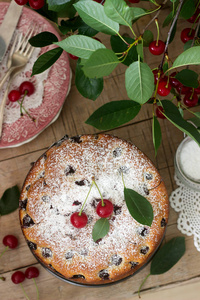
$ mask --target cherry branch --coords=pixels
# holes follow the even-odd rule
[[[194,38],[193,38],[191,46],[192,48],[194,45],[195,40],[198,34],[199,29],[200,25],[200,18],[199,18],[195,32]]]
[[[180,0],[179,6],[176,13],[170,28],[168,34],[166,43],[164,52],[161,63],[159,67],[160,70],[162,70],[166,54],[168,54],[168,48],[171,35],[176,22],[180,13],[182,5],[183,5],[183,1],[185,0]]]
[[[159,9],[155,15],[144,28],[142,32],[142,36],[143,35],[145,31],[150,25],[159,15],[161,11],[161,10],[165,4],[166,4],[168,0],[164,0],[162,4],[161,4]]]

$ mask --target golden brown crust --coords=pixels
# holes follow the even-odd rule
[[[20,199],[20,218],[22,229],[31,249],[39,260],[53,271],[60,273],[67,279],[86,284],[103,284],[119,280],[132,274],[145,264],[158,247],[163,237],[168,219],[169,208],[167,192],[164,184],[158,172],[151,162],[137,147],[119,138],[104,134],[97,135],[85,135],[69,139],[65,138],[51,146],[46,152],[34,165],[27,176],[23,187]],[[107,235],[96,243],[92,239],[92,230],[95,223],[99,218],[95,210],[100,197],[96,188],[92,188],[91,192],[84,210],[88,216],[89,220],[85,228],[75,229],[70,222],[70,217],[73,212],[79,211],[90,187],[93,176],[105,198],[110,200],[114,206],[114,214],[109,218],[110,229]],[[143,195],[151,202],[154,213],[154,219],[151,227],[141,225],[132,218],[125,204],[123,191],[122,172],[126,187],[133,189]]]

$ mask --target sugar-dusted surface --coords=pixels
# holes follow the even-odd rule
[[[51,265],[68,279],[78,275],[84,276],[80,281],[88,283],[102,283],[116,280],[131,274],[143,264],[156,248],[162,238],[168,217],[168,200],[165,188],[160,176],[148,158],[133,145],[123,140],[107,135],[88,135],[69,139],[65,139],[51,147],[44,156],[40,158],[28,175],[21,196],[22,201],[27,200],[26,210],[21,210],[21,220],[23,226],[27,215],[31,217],[32,223],[24,226],[24,232],[27,239],[37,244],[36,255],[46,263]],[[109,219],[110,229],[107,235],[98,242],[94,242],[92,238],[92,230],[95,223],[99,218],[95,210],[100,197],[97,187],[93,186],[84,209],[88,217],[88,224],[82,229],[74,228],[70,221],[70,217],[73,212],[79,212],[94,178],[104,198],[110,200],[114,206],[114,213]],[[127,188],[133,189],[147,198],[152,203],[154,214],[154,219],[151,227],[141,225],[132,218],[126,206],[124,198],[124,188],[122,178],[122,173]],[[43,252],[44,247],[50,249],[50,256],[46,257]],[[101,276],[102,269],[107,275]]]

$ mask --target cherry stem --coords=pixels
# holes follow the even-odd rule
[[[9,246],[6,246],[2,253],[0,255],[0,259],[2,257],[4,253],[8,250]]]
[[[159,27],[158,20],[156,17],[155,22],[157,29],[157,35],[156,46],[158,46],[159,36]]]
[[[102,204],[102,206],[105,206],[105,204],[103,200],[103,197],[98,186],[94,180],[93,182],[98,190],[99,193],[101,198]]]
[[[39,290],[35,280],[35,278],[32,278],[34,282],[36,288],[37,294],[37,300],[39,300]]]
[[[31,300],[30,299],[26,293],[23,287],[22,283],[20,283],[20,285],[25,296],[27,300]]]
[[[94,183],[94,182],[93,180],[89,190],[85,200],[78,215],[81,216],[81,214],[86,202],[91,191],[92,187]]]
[[[127,42],[125,40],[119,33],[117,33],[120,38],[121,38],[124,43],[128,45],[129,48],[130,44]]]
[[[0,277],[0,280],[5,281],[6,280],[5,277]]]
[[[123,172],[121,172],[122,176],[122,180],[124,187],[125,188],[126,188],[123,175]]]
[[[141,284],[138,291],[138,297],[141,298],[140,293],[142,287],[148,278],[151,274],[150,272],[144,279]]]

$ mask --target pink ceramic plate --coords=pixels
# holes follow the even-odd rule
[[[68,56],[64,51],[57,61],[51,68],[48,74],[47,80],[44,83],[44,87],[42,103],[38,107],[30,109],[29,111],[32,117],[33,117],[38,121],[34,122],[26,115],[22,116],[16,121],[12,123],[3,123],[3,129],[2,136],[0,140],[0,148],[17,147],[33,139],[49,125],[56,120],[62,108],[63,104],[70,89],[71,79],[71,74]],[[55,34],[60,40],[58,33],[48,21],[36,12],[24,6],[22,14],[17,27],[21,32],[26,32],[31,22],[38,24],[43,31],[49,31]],[[8,8],[8,3],[0,2],[0,25]],[[42,48],[41,53],[48,51],[53,46]],[[27,74],[27,80],[30,80],[30,74]]]

